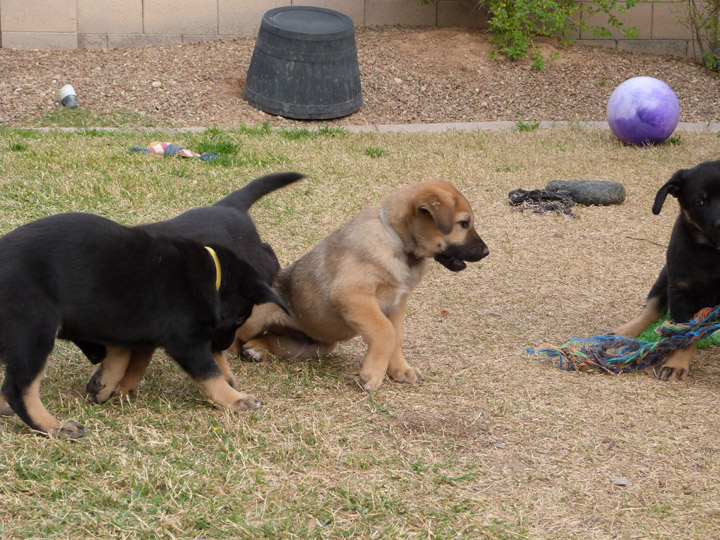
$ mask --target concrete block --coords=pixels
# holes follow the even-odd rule
[[[78,33],[91,34],[110,33],[143,33],[143,0],[76,0],[77,4]]]
[[[423,26],[435,26],[437,21],[437,6],[435,3],[423,4],[418,0],[367,0],[365,12],[365,24],[369,26],[398,25]]]
[[[78,49],[108,49],[108,34],[78,34]]]
[[[156,46],[177,44],[182,43],[182,36],[178,34],[108,34],[108,48],[124,48],[150,46]]]
[[[182,35],[181,38],[183,43],[194,43],[212,41],[220,39],[220,37],[216,34],[189,34],[187,35]]]
[[[219,0],[219,18],[218,33],[223,36],[256,36],[259,29],[263,14],[270,9],[291,4],[287,1],[279,0],[267,0],[260,2],[256,0]]]
[[[688,57],[688,42],[684,40],[618,40],[618,49],[620,50],[648,54],[667,55],[671,56]]]
[[[623,25],[619,30],[608,25],[607,16],[603,13],[598,13],[590,14],[586,12],[582,12],[582,20],[591,27],[596,26],[605,28],[611,32],[610,39],[626,39],[622,30],[635,26],[638,30],[638,39],[651,39],[652,2],[637,4],[623,13],[617,14],[617,18]],[[599,37],[593,35],[591,31],[586,30],[581,32],[581,39],[596,39]],[[601,39],[608,39],[605,36]],[[624,7],[624,3],[619,4]],[[586,6],[586,3],[580,3]]]
[[[351,18],[355,27],[363,26],[365,17],[365,4],[364,0],[295,0],[292,5],[299,5],[320,7],[337,11],[346,15]]]
[[[59,34],[77,32],[76,0],[0,0],[0,11],[2,15],[0,31],[4,32],[45,32]]]
[[[618,41],[613,39],[584,39],[577,42],[583,45],[608,48],[616,49]]]
[[[24,32],[2,31],[2,44],[4,48],[31,50],[71,50],[77,48],[78,41],[76,33],[29,32]]]
[[[687,23],[683,22],[686,16],[686,5],[682,3],[653,2],[651,39],[682,39],[689,40],[693,38],[692,33]]]
[[[217,0],[184,0],[180,2],[173,0],[143,0],[144,34],[174,35],[191,34],[216,34],[218,30],[218,17]]]
[[[437,6],[437,26],[442,27],[456,26],[479,29],[487,29],[488,13],[486,6],[479,4],[473,0],[439,0]]]

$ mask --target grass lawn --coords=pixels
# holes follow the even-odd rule
[[[133,400],[94,405],[82,395],[92,367],[73,345],[59,342],[49,362],[41,393],[48,409],[59,418],[84,423],[88,434],[76,441],[35,435],[16,417],[0,418],[0,538],[255,538],[720,539],[720,365],[716,348],[697,352],[687,381],[663,384],[649,371],[619,376],[563,372],[545,358],[526,355],[525,348],[606,332],[637,314],[661,266],[678,204],[670,197],[658,217],[650,213],[656,190],[678,169],[720,157],[720,135],[709,133],[677,133],[671,144],[647,148],[624,147],[608,131],[576,128],[421,134],[350,134],[338,129],[272,131],[258,125],[238,130],[180,134],[157,132],[110,133],[92,129],[70,133],[0,128],[0,234],[33,219],[60,212],[87,211],[130,224],[166,219],[192,207],[210,204],[259,175],[286,169],[305,173],[309,177],[260,201],[251,212],[264,239],[273,245],[283,265],[295,260],[345,220],[398,186],[431,178],[446,178],[465,194],[475,210],[478,231],[490,248],[490,257],[455,275],[435,263],[410,300],[406,317],[405,358],[424,372],[425,382],[412,386],[387,381],[374,395],[361,392],[357,377],[365,346],[356,338],[320,361],[232,363],[244,389],[266,402],[262,409],[239,415],[211,406],[170,359],[159,353]],[[518,212],[507,205],[509,190],[542,188],[552,179],[611,179],[625,184],[628,199],[621,206],[576,208],[579,218]],[[131,148],[153,140],[173,141],[195,151],[219,154],[217,162],[129,154]]]

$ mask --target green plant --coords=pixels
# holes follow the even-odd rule
[[[686,12],[685,21],[693,33],[693,52],[709,70],[720,72],[720,0],[686,0]]]
[[[387,151],[380,147],[369,147],[365,149],[365,154],[370,157],[373,158],[378,158],[387,155],[388,153]]]
[[[521,121],[517,121],[515,125],[519,132],[525,132],[534,131],[538,129],[541,123],[537,121],[531,121],[527,122]]]
[[[661,144],[671,146],[676,146],[682,144],[682,142],[681,135],[674,135],[670,137]]]
[[[582,3],[575,0],[478,0],[477,4],[488,10],[488,34],[496,50],[513,61],[530,55],[533,59],[533,68],[544,71],[545,65],[542,53],[535,42],[535,38],[541,36],[558,37],[563,45],[571,41],[567,36],[573,27],[590,32],[597,37],[610,37],[610,31],[603,26],[588,25],[579,15],[583,12],[590,14],[604,13],[607,17],[607,22],[610,27],[622,29],[623,25],[616,16],[636,5],[637,0],[628,0],[622,3],[615,0],[594,0],[588,3]],[[622,30],[625,35],[632,38],[637,37],[637,29],[632,27]],[[437,0],[421,0],[425,3]],[[705,0],[715,2],[719,0]]]

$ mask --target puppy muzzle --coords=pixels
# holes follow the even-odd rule
[[[463,270],[467,267],[466,262],[476,262],[489,255],[489,249],[478,235],[472,241],[464,244],[454,245],[448,245],[446,249],[434,256],[435,260],[450,270],[455,272]]]

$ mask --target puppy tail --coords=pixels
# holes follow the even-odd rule
[[[266,175],[255,179],[245,186],[235,191],[226,197],[214,204],[217,206],[229,206],[242,211],[246,211],[258,200],[269,193],[293,183],[305,177],[303,174],[292,172],[286,172]]]

